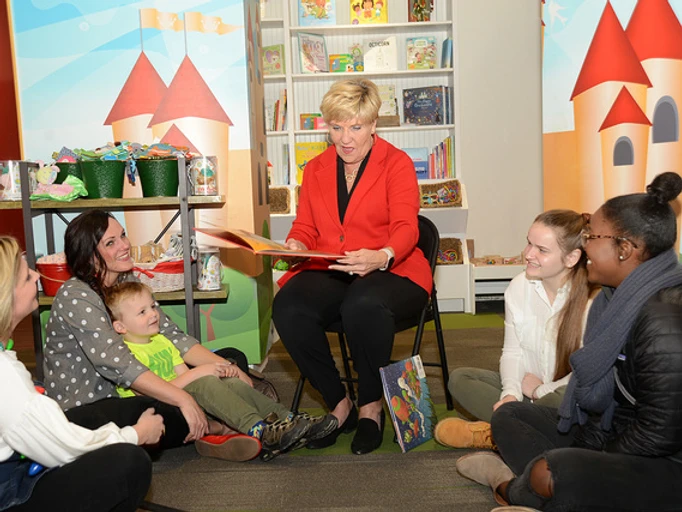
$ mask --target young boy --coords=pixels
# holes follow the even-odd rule
[[[169,339],[159,334],[159,315],[156,302],[149,287],[139,282],[120,283],[107,293],[106,302],[111,314],[114,330],[124,336],[124,341],[135,357],[161,378],[187,391],[206,412],[242,434],[223,436],[209,435],[195,443],[198,451],[203,455],[238,461],[250,460],[260,453],[263,460],[270,460],[281,453],[301,447],[309,441],[324,437],[336,429],[339,423],[333,415],[312,417],[304,413],[295,415],[285,407],[255,390],[243,380],[247,378],[237,365],[229,362],[205,364],[191,369],[184,363],[180,353]],[[224,425],[210,421],[211,434],[224,434]],[[120,396],[130,396],[134,394],[131,390],[118,387]]]

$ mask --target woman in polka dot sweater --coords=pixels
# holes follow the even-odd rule
[[[66,231],[64,245],[67,262],[74,277],[63,284],[54,299],[46,329],[44,368],[46,392],[66,410],[80,405],[77,422],[88,427],[101,414],[120,425],[130,424],[142,411],[151,405],[165,418],[166,432],[161,441],[161,448],[175,446],[201,438],[209,432],[205,414],[187,392],[164,381],[134,358],[124,344],[121,336],[114,329],[103,299],[105,290],[120,282],[136,278],[132,275],[133,261],[130,254],[131,245],[122,226],[111,214],[100,210],[88,210],[72,220]],[[174,343],[185,361],[193,366],[225,361],[182,332],[180,328],[161,311],[160,332]],[[117,397],[116,386],[132,389],[142,395],[124,400]],[[98,404],[96,414],[91,414],[87,404]]]
[[[135,445],[158,443],[164,428],[162,417],[150,409],[144,411],[127,426],[121,428],[104,420],[89,430],[70,422],[55,401],[36,391],[30,374],[11,349],[10,335],[17,324],[36,308],[37,274],[28,268],[16,241],[9,237],[0,237],[0,387],[3,391],[0,395],[0,510],[42,511],[46,510],[93,511],[135,511],[145,496],[151,482],[151,461],[145,450]]]

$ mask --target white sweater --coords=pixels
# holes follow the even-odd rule
[[[35,390],[31,375],[13,351],[0,351],[0,436],[0,461],[6,461],[15,451],[47,467],[62,466],[89,452],[111,444],[125,442],[137,445],[138,436],[133,427],[128,426],[121,429],[113,423],[109,423],[93,431],[83,428],[68,421],[57,402],[39,393]]]
[[[513,278],[505,293],[505,327],[504,344],[500,364],[500,371],[502,390],[500,398],[511,394],[519,400],[523,400],[522,381],[525,373],[532,373],[541,379],[543,383],[536,390],[536,397],[540,398],[560,387],[568,384],[570,374],[557,381],[553,381],[556,361],[556,345],[559,313],[565,304],[570,291],[570,281],[558,290],[553,304],[551,305],[541,280],[527,280],[525,272]],[[590,300],[584,315],[585,320],[589,310]]]

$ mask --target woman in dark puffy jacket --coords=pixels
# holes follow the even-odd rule
[[[682,272],[674,246],[677,222],[669,202],[677,197],[682,189],[682,178],[673,173],[664,173],[655,178],[645,193],[625,195],[611,199],[595,212],[583,234],[589,281],[602,284],[602,291],[595,300],[588,318],[583,347],[570,357],[573,373],[559,410],[521,402],[508,403],[498,409],[492,417],[492,429],[501,457],[491,452],[472,453],[457,460],[457,469],[462,475],[492,488],[498,503],[522,505],[545,511],[663,511],[682,510],[679,484],[682,480]],[[523,510],[518,507],[503,507],[499,510]]]

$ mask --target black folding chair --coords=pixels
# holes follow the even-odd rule
[[[429,300],[418,316],[396,320],[395,333],[417,327],[412,352],[412,356],[419,354],[421,346],[425,325],[429,320],[434,322],[439,354],[439,362],[431,362],[423,361],[424,366],[432,366],[441,368],[446,399],[447,410],[452,410],[454,408],[452,399],[448,390],[449,375],[440,314],[438,308],[436,287],[434,282]],[[426,217],[418,215],[419,235],[418,247],[422,250],[431,267],[432,275],[435,271],[440,238],[436,226]],[[356,396],[354,386],[357,381],[352,375],[347,345],[341,321],[339,320],[328,326],[325,331],[337,333],[341,352],[344,375],[341,379],[347,385],[349,396],[354,402]],[[291,410],[297,412],[306,379],[302,374],[299,379],[292,403]]]

